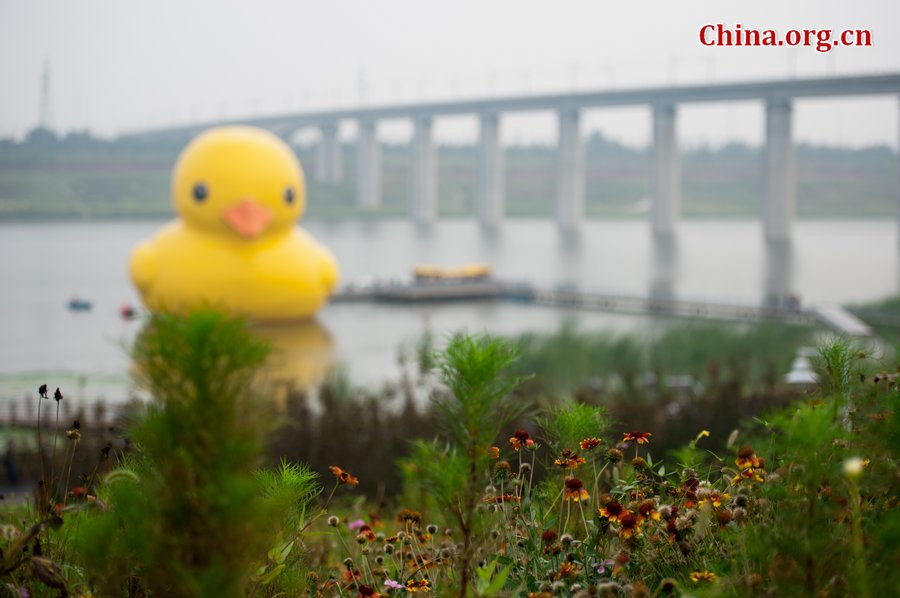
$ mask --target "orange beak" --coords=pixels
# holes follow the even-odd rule
[[[264,232],[272,218],[272,212],[268,209],[251,199],[243,199],[241,202],[225,211],[223,217],[227,224],[237,233],[247,239],[256,238]]]

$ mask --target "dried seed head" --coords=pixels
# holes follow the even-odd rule
[[[384,564],[385,560],[383,555],[377,555],[374,560],[377,565],[381,566]]]
[[[394,548],[393,544],[386,544],[383,549],[384,549],[385,554],[390,555],[394,552]]]
[[[427,533],[431,535],[432,535],[436,534],[438,530],[438,526],[434,524],[429,524],[426,528]]]
[[[676,518],[675,522],[675,526],[678,531],[682,531],[691,527],[693,522],[692,522],[691,518],[685,515],[686,516],[681,516]]]
[[[329,516],[327,520],[327,524],[332,527],[336,527],[339,525],[340,521],[338,517],[336,516]]]
[[[598,595],[603,596],[619,596],[622,590],[622,586],[620,584],[613,582],[607,582],[598,584],[597,589]]]
[[[560,542],[565,546],[567,546],[571,544],[574,539],[570,534],[563,534],[560,538]]]
[[[350,568],[353,566],[353,559],[349,557],[344,559],[343,563],[345,567]]]
[[[731,522],[733,516],[731,511],[727,509],[721,509],[716,512],[716,518],[719,525],[724,526]]]
[[[732,512],[732,517],[735,521],[739,523],[743,522],[746,518],[747,513],[745,509],[741,507],[735,507]]]
[[[677,581],[671,578],[666,578],[661,581],[659,586],[658,593],[662,595],[670,595],[674,594],[678,589],[678,585]]]

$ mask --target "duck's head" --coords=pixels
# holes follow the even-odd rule
[[[209,231],[247,240],[254,240],[273,233],[289,230],[302,213],[305,205],[305,186],[303,172],[293,152],[280,138],[264,130],[245,126],[228,126],[207,130],[191,141],[181,153],[174,168],[172,182],[172,196],[176,211],[189,225]]]

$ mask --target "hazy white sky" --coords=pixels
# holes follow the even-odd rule
[[[59,131],[87,128],[103,136],[173,124],[346,106],[481,96],[769,78],[802,77],[900,71],[900,3],[889,0],[757,0],[753,2],[702,0],[613,2],[609,0],[259,0],[255,2],[223,0],[0,0],[0,137],[20,137],[38,121],[41,72],[46,59],[51,71],[50,125]],[[853,145],[898,144],[900,101],[895,97],[805,101],[795,107],[795,131],[798,141]],[[873,47],[843,47],[821,54],[813,48],[713,48],[700,45],[697,31],[707,23],[763,29],[870,29]],[[680,113],[679,134],[683,145],[762,142],[762,106],[752,103],[685,107]],[[646,108],[590,111],[585,117],[586,133],[596,129],[631,145],[646,145],[651,129]],[[552,141],[556,131],[551,113],[505,117],[503,133],[506,142]],[[474,118],[439,120],[437,130],[441,141],[471,141],[477,134]],[[392,122],[380,126],[384,139],[402,139],[408,132],[408,123]],[[342,134],[353,136],[352,124]]]

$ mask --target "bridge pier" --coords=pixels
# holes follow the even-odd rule
[[[357,204],[364,209],[374,209],[380,206],[381,197],[380,147],[377,135],[377,121],[370,119],[360,119],[357,146]]]
[[[320,126],[321,138],[317,147],[316,160],[316,177],[319,182],[339,183],[342,177],[341,149],[338,137],[338,126],[336,122]]]
[[[557,223],[561,229],[567,230],[578,229],[583,219],[584,207],[585,174],[584,167],[584,150],[580,132],[580,110],[576,108],[563,108],[558,111],[559,127],[559,136],[557,160],[555,209]]]
[[[765,195],[763,209],[763,217],[766,240],[770,242],[782,242],[790,240],[793,217],[795,212],[796,194],[795,160],[792,138],[792,102],[788,99],[769,99],[766,104],[766,141],[764,166],[765,178]]]
[[[418,224],[426,224],[431,222],[435,219],[437,211],[437,186],[436,157],[433,139],[433,124],[431,116],[417,116],[414,120],[414,132],[411,145],[412,155],[411,194],[411,211],[414,221]]]
[[[676,117],[676,107],[672,104],[660,104],[653,107],[653,194],[650,214],[653,232],[657,236],[674,236],[677,221],[680,214],[680,199],[681,194],[680,167],[677,144]]]
[[[481,113],[480,122],[480,152],[477,201],[479,220],[483,226],[492,227],[499,225],[504,215],[505,173],[504,151],[500,139],[500,114],[496,112]]]

